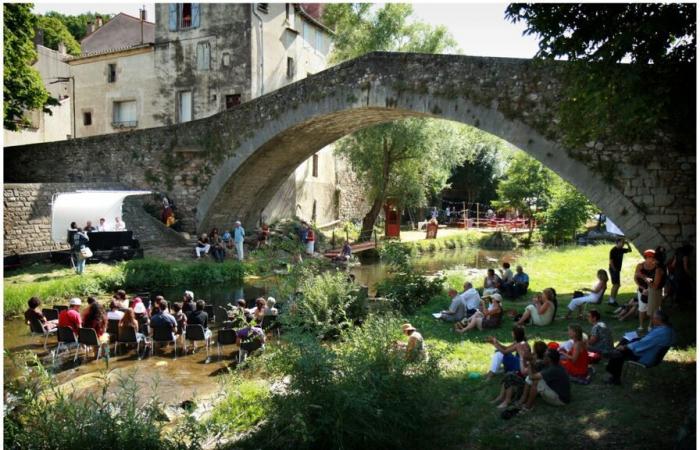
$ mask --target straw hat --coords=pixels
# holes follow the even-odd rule
[[[407,331],[414,331],[417,329],[410,324],[411,323],[407,323],[402,325],[402,331],[406,332]]]
[[[503,301],[502,297],[499,293],[495,293],[488,296],[486,297],[490,297],[493,301],[501,302]]]

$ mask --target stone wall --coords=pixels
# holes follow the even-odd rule
[[[338,157],[336,168],[339,208],[340,215],[339,219],[344,221],[361,220],[367,213],[371,206],[366,194],[364,185],[352,169],[348,161],[344,158]]]
[[[123,185],[112,183],[39,183],[35,184],[4,184],[4,214],[3,219],[4,249],[4,256],[10,255],[63,250],[68,248],[67,244],[54,243],[51,237],[51,206],[52,196],[57,193],[74,191],[80,189],[124,189]]]

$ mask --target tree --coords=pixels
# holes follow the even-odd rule
[[[618,141],[637,142],[658,138],[661,131],[678,137],[678,144],[695,150],[695,65],[696,5],[692,3],[621,3],[616,4],[510,4],[506,10],[506,17],[514,22],[524,21],[528,23],[525,34],[539,34],[539,48],[538,57],[547,59],[564,58],[575,63],[568,66],[566,84],[568,88],[561,106],[561,128],[572,145],[614,137]]]
[[[462,160],[450,160],[453,150],[457,147],[448,144],[440,145],[439,126],[423,120],[407,119],[363,129],[340,141],[337,147],[337,152],[347,157],[352,167],[366,184],[372,206],[363,219],[360,241],[370,239],[374,224],[388,195],[394,195],[400,198],[403,205],[425,203],[426,193],[440,190],[445,186],[451,168]],[[405,4],[386,4],[380,8],[367,4],[328,4],[324,12],[323,22],[336,30],[332,60],[337,62],[360,56],[371,51],[404,51],[438,53],[455,49],[456,45],[444,27],[431,27],[427,25],[408,21],[413,7]]]
[[[556,245],[574,238],[576,233],[585,223],[593,209],[592,204],[579,192],[572,186],[555,175],[549,189],[549,204],[546,210],[538,215],[541,225],[542,238],[544,242]]]
[[[43,37],[45,46],[54,50],[58,50],[59,43],[62,42],[66,45],[67,51],[70,55],[76,56],[80,56],[81,52],[80,45],[69,31],[64,23],[56,17],[38,16],[37,19],[37,27],[43,31]]]
[[[511,208],[517,210],[529,219],[533,219],[537,211],[543,209],[547,206],[549,198],[548,186],[553,178],[553,173],[536,160],[521,151],[515,154],[505,172],[504,177],[498,184],[497,191],[499,200],[492,203],[498,208]],[[534,227],[533,220],[530,220],[530,238]]]
[[[38,72],[31,67],[37,56],[33,43],[36,19],[31,11],[33,4],[7,4],[3,5],[4,17],[4,28],[3,32],[4,40],[4,109],[3,124],[5,129],[16,130],[29,125],[29,121],[23,116],[25,111],[40,108],[45,112],[50,112],[47,106],[58,105],[58,101],[50,96],[45,88]]]
[[[101,14],[89,12],[78,15],[64,15],[55,11],[51,11],[45,14],[45,17],[55,18],[61,21],[76,41],[79,42],[87,35],[87,24],[90,22],[95,22],[98,16],[102,17],[105,23],[111,19],[114,15],[106,14]]]

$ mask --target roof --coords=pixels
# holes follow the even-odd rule
[[[82,39],[81,44],[82,54],[84,55],[107,52],[118,49],[123,49],[155,42],[155,25],[153,22],[143,21],[136,17],[124,13],[120,13],[99,28]],[[143,26],[143,41],[142,38],[142,24]]]
[[[319,3],[295,3],[296,10],[300,12],[301,15],[304,19],[328,33],[334,35],[334,31],[329,28],[320,21],[320,17],[322,16],[324,5]]]

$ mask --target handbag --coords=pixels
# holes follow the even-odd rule
[[[80,254],[81,258],[86,259],[87,259],[93,256],[93,253],[89,247],[85,246],[80,249]]]

